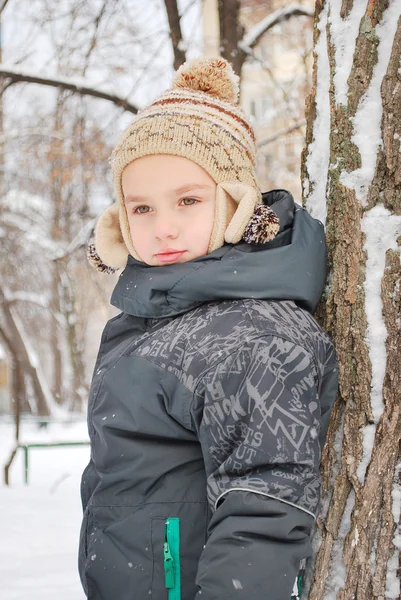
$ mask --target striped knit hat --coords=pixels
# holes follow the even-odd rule
[[[264,243],[273,238],[279,229],[278,218],[269,207],[263,205],[255,173],[255,136],[252,128],[238,104],[239,80],[229,63],[221,58],[211,59],[198,59],[185,64],[177,71],[171,89],[155,100],[151,105],[139,112],[129,127],[124,131],[111,157],[114,184],[117,203],[106,210],[99,220],[95,233],[95,248],[91,248],[90,260],[101,270],[106,270],[105,265],[117,269],[125,267],[128,254],[139,260],[130,232],[122,188],[122,174],[125,167],[137,158],[157,154],[177,155],[191,160],[207,171],[217,184],[215,218],[208,253],[222,246],[224,242],[235,243],[242,239],[250,243]]]

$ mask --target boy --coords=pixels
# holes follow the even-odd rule
[[[90,257],[102,271],[124,268],[110,301],[122,312],[105,326],[87,408],[92,458],[82,477],[83,519],[79,558],[81,579],[89,600],[227,600],[290,600],[301,562],[311,554],[310,537],[319,502],[319,463],[331,407],[337,392],[337,365],[332,342],[311,316],[320,298],[325,280],[324,228],[281,189],[261,195],[255,179],[255,143],[253,131],[237,104],[237,81],[229,64],[221,59],[193,61],[179,69],[172,88],[140,113],[122,136],[111,158],[117,202],[99,220]]]

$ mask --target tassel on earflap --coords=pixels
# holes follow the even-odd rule
[[[105,264],[101,259],[96,250],[94,239],[92,238],[90,242],[88,243],[87,248],[87,258],[91,266],[96,270],[102,273],[113,274],[118,270]]]
[[[278,232],[280,228],[280,223],[279,218],[273,210],[268,205],[261,204],[256,207],[253,215],[249,221],[244,231],[242,238],[247,244],[263,244],[272,240]]]
[[[216,200],[215,221],[208,252],[212,251],[222,246],[224,242],[235,244],[242,240],[250,244],[263,244],[274,238],[280,227],[279,218],[270,207],[261,204],[261,195],[258,189],[245,183],[235,182],[225,182],[218,184],[216,192]]]

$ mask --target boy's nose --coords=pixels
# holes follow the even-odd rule
[[[156,220],[154,233],[156,238],[160,240],[171,238],[172,239],[176,238],[178,234],[178,226],[176,220],[171,216],[160,216],[157,222]]]

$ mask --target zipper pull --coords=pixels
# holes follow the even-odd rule
[[[171,554],[168,542],[164,542],[164,560],[165,582],[165,587],[169,589],[174,587],[174,575],[173,558]]]

